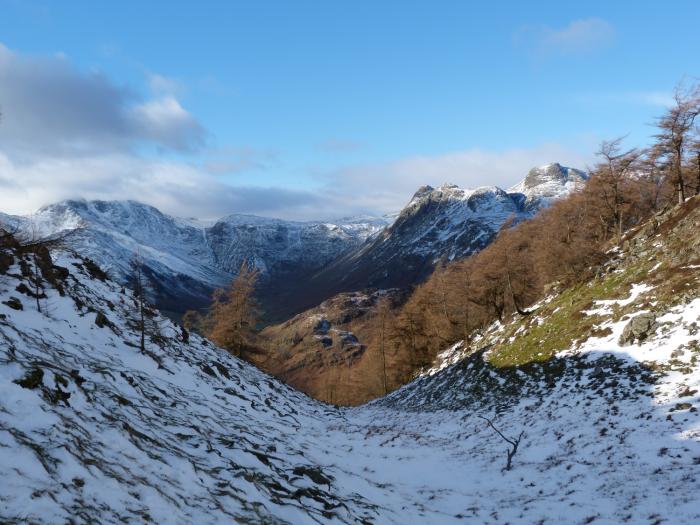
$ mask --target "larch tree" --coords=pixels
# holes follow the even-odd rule
[[[387,345],[390,338],[388,333],[389,327],[390,317],[392,313],[392,307],[390,299],[385,296],[379,299],[376,305],[374,313],[375,325],[377,337],[377,345],[379,352],[379,362],[383,391],[384,396],[388,393],[387,368],[386,355]]]
[[[205,335],[219,346],[240,357],[246,349],[251,348],[259,319],[259,309],[254,294],[255,288],[259,275],[259,271],[247,263],[242,263],[238,273],[226,289],[217,289],[214,294],[212,305],[204,319],[203,326]]]

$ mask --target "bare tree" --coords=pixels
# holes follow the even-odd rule
[[[507,458],[507,463],[503,470],[509,471],[512,467],[512,461],[517,451],[522,438],[524,435],[524,431],[521,431],[517,438],[508,438],[497,428],[495,426],[491,420],[487,418],[482,416],[477,416],[481,419],[485,420],[490,427],[507,443],[510,445],[510,448],[506,450]]]
[[[129,264],[130,272],[130,278],[136,304],[136,325],[139,335],[139,348],[144,354],[146,350],[146,310],[147,302],[146,295],[147,291],[146,278],[144,275],[144,262],[138,250],[132,257]]]
[[[676,90],[674,97],[674,104],[657,122],[660,131],[656,136],[659,145],[667,159],[673,183],[675,187],[679,205],[685,201],[686,193],[683,172],[683,165],[688,146],[689,134],[700,111],[700,86],[695,86],[690,89],[685,89],[680,85]]]
[[[609,213],[615,226],[615,232],[619,243],[622,237],[626,212],[630,202],[628,186],[642,152],[635,148],[624,151],[621,146],[624,137],[620,137],[610,141],[603,141],[596,153],[603,161],[592,170],[598,190],[603,202]]]

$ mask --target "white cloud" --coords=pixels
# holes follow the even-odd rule
[[[323,207],[323,201],[317,193],[277,188],[253,187],[232,187],[190,165],[168,161],[158,161],[142,159],[126,154],[114,154],[68,158],[58,157],[27,163],[16,162],[0,153],[0,210],[6,213],[17,214],[29,213],[44,205],[67,199],[77,198],[111,200],[131,199],[150,204],[171,215],[204,218],[217,218],[232,213],[248,213],[295,218],[310,218],[314,212],[330,212]]]
[[[270,150],[266,150],[249,147],[243,147],[225,146],[227,147],[211,148],[206,151],[204,160],[200,166],[208,173],[219,176],[226,175],[232,175],[247,171],[268,169],[277,164],[278,156],[276,152]]]
[[[202,145],[204,134],[203,130],[195,118],[182,107],[176,98],[168,95],[158,99],[147,101],[132,108],[129,116],[137,135],[174,149],[184,151],[198,147]]]
[[[0,149],[14,158],[33,159],[49,156],[71,156],[129,150],[136,145],[149,144],[170,149],[190,150],[202,144],[205,132],[197,120],[185,110],[173,95],[160,95],[156,98],[145,100],[128,88],[115,84],[102,74],[81,72],[60,55],[36,56],[17,53],[0,44],[0,103],[4,115],[0,127]]]
[[[564,27],[554,28],[545,25],[539,26],[526,26],[520,29],[515,36],[516,43],[524,46],[538,55],[557,55],[566,56],[587,53],[607,47],[612,43],[615,37],[614,27],[607,21],[601,18],[592,17],[590,18],[574,20]]]
[[[177,80],[156,73],[150,72],[147,76],[148,83],[151,90],[154,94],[161,95],[168,95],[173,96],[181,94],[185,91],[184,86]]]
[[[99,74],[81,72],[60,56],[35,57],[16,53],[0,45],[0,104],[4,110],[0,129],[0,210],[10,213],[29,213],[46,204],[69,198],[104,199],[132,199],[151,204],[172,215],[214,218],[231,213],[250,213],[296,219],[321,219],[361,213],[391,212],[401,208],[420,185],[451,182],[468,187],[491,184],[507,187],[521,179],[531,167],[554,161],[582,167],[589,160],[572,150],[554,145],[504,151],[466,150],[440,155],[411,157],[381,164],[355,165],[316,174],[316,188],[308,190],[229,185],[216,175],[271,168],[279,160],[274,152],[242,147],[200,149],[190,162],[148,159],[138,155],[143,146],[190,152],[201,146],[206,132],[176,97],[177,86],[164,77],[150,75],[147,79],[153,96],[145,98]],[[331,141],[325,145],[330,150],[350,151],[358,145],[342,141]]]
[[[475,149],[434,156],[417,156],[383,164],[357,165],[317,175],[318,188],[311,190],[228,185],[196,166],[174,162],[142,159],[123,153],[90,156],[49,158],[29,163],[17,162],[0,153],[0,210],[9,213],[28,213],[43,205],[70,198],[105,199],[133,199],[153,205],[165,212],[178,216],[217,218],[232,213],[250,213],[292,219],[325,219],[364,213],[382,213],[401,210],[419,186],[427,184],[435,186],[445,182],[455,183],[463,187],[494,185],[507,188],[522,179],[532,167],[555,161],[575,167],[585,167],[591,159],[573,150],[555,145],[546,145],[532,149],[515,149],[498,152]]]
[[[432,156],[416,156],[382,164],[353,166],[318,175],[325,184],[324,193],[330,199],[340,201],[344,198],[351,201],[356,211],[371,210],[392,211],[400,209],[410,198],[417,188],[426,184],[437,186],[443,183],[453,183],[463,187],[474,187],[492,185],[506,189],[521,180],[532,167],[557,162],[573,167],[583,168],[592,161],[591,157],[573,149],[554,144],[549,144],[530,149],[512,149],[501,151],[489,151],[477,148]]]

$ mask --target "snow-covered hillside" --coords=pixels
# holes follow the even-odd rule
[[[133,320],[133,299],[75,254],[55,254],[56,266],[41,262],[43,288],[38,311],[33,291],[33,256],[5,248],[0,266],[0,521],[10,523],[102,522],[209,523],[573,523],[697,523],[700,457],[700,369],[698,273],[686,259],[695,253],[687,249],[679,259],[677,249],[653,232],[585,290],[596,296],[580,319],[568,325],[593,326],[587,336],[549,358],[545,354],[517,366],[504,364],[502,357],[531,338],[541,339],[541,352],[553,346],[544,334],[555,334],[558,314],[581,290],[553,298],[523,323],[494,329],[490,347],[470,353],[434,374],[419,379],[387,397],[358,408],[340,409],[313,401],[156,315],[145,354],[139,351]],[[686,268],[682,295],[665,295],[680,281],[655,281],[655,273],[637,270],[651,259],[680,279],[673,263]],[[504,470],[508,445],[481,417],[488,418],[508,439],[522,435],[511,470]],[[630,321],[652,311],[655,320],[630,333]],[[693,229],[693,215],[675,222]]]

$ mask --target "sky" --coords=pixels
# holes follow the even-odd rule
[[[593,163],[598,142],[624,135],[628,146],[644,146],[654,132],[653,121],[666,108],[677,84],[696,81],[700,64],[700,39],[697,35],[700,1],[537,2],[397,1],[257,1],[141,2],[0,0],[0,211],[27,214],[41,206],[67,198],[140,200],[174,215],[210,219],[237,212],[302,220],[394,212],[402,207],[419,186],[449,182],[465,187],[495,185],[506,188],[520,181],[531,167],[553,162],[584,169]]]

